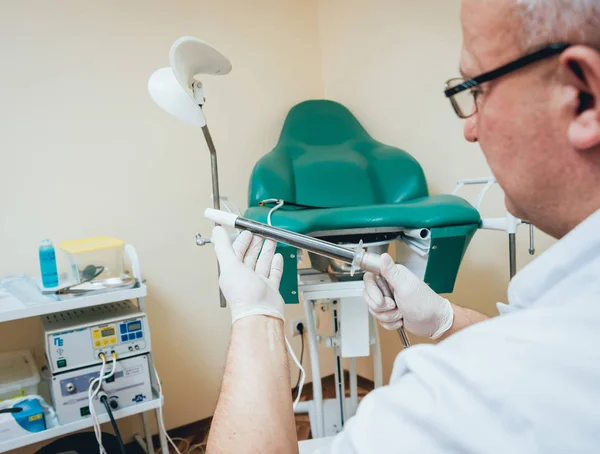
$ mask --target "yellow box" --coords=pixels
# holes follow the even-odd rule
[[[119,248],[124,246],[124,241],[115,238],[105,237],[97,237],[95,238],[90,238],[81,240],[67,241],[59,243],[59,247],[66,252],[70,254],[76,254],[88,252],[92,252],[104,249]]]
[[[58,244],[59,249],[65,254],[69,263],[71,276],[76,282],[80,282],[83,278],[82,273],[88,266],[95,266],[96,273],[100,273],[94,279],[96,282],[112,278],[116,278],[123,279],[130,274],[130,264],[125,264],[124,241],[115,238],[103,237],[79,240],[62,242]]]
[[[99,339],[100,337],[100,331],[98,330],[94,330],[93,333],[93,338],[95,339]]]

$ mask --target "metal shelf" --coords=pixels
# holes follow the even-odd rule
[[[147,294],[147,288],[143,283],[138,286],[133,288],[120,290],[106,291],[89,295],[69,295],[62,297],[60,301],[51,302],[5,311],[0,307],[0,323],[5,322],[64,311],[78,309],[131,299],[144,298]]]
[[[32,433],[22,437],[0,442],[0,453],[7,452],[22,447],[54,438],[87,428],[92,427],[92,418],[87,418],[78,421],[48,429],[42,432]],[[153,400],[117,410],[113,412],[115,419],[123,418],[158,408],[162,406],[163,400],[156,395]],[[98,419],[101,424],[109,421],[109,417],[107,413],[98,414]],[[97,450],[96,446],[94,448],[90,450]]]
[[[146,312],[145,299],[147,295],[147,287],[143,283],[137,253],[131,245],[125,245],[125,252],[129,257],[132,267],[132,274],[139,283],[137,287],[103,291],[95,291],[80,295],[67,295],[61,296],[59,301],[50,302],[6,310],[0,306],[0,323],[60,312],[79,309],[126,300],[137,300],[140,311]],[[28,434],[22,437],[5,441],[0,439],[0,453],[8,451],[68,434],[84,429],[92,427],[92,418],[86,418],[75,422],[50,428],[42,432]],[[146,442],[151,444],[152,440],[148,418],[149,412],[156,410],[162,406],[164,402],[163,398],[158,396],[154,390],[154,400],[117,410],[113,413],[115,418],[119,419],[138,414],[142,415]],[[168,451],[166,436],[159,430],[160,445],[164,453]],[[105,412],[97,416],[101,424],[109,421],[109,417]],[[150,363],[152,368],[152,353],[150,352]],[[96,451],[97,447],[93,446],[90,451]],[[154,379],[150,377],[151,382],[154,383]]]

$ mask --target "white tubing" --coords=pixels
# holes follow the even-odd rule
[[[478,211],[480,208],[480,206],[486,193],[495,182],[496,181],[490,181],[484,186],[478,195],[475,203],[475,207]]]
[[[411,229],[409,230],[405,230],[403,233],[408,237],[420,240],[426,240],[430,238],[430,230],[428,229]]]
[[[507,218],[483,218],[481,224],[481,229],[491,230],[495,230],[508,232],[508,223]]]
[[[458,184],[467,185],[473,185],[486,184],[491,182],[492,183],[496,182],[496,181],[495,177],[482,177],[480,178],[472,178],[460,180],[456,183]]]
[[[309,413],[312,405],[312,401],[300,401],[297,406],[293,409],[295,414],[304,414]]]
[[[234,227],[236,221],[239,216],[236,214],[214,209],[212,208],[207,208],[204,213],[204,216],[210,220],[214,221],[217,224],[225,226]]]

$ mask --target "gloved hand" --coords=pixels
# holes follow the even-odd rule
[[[279,286],[283,270],[283,257],[279,254],[275,254],[276,242],[269,240],[263,242],[263,238],[254,235],[247,231],[242,232],[232,244],[228,233],[221,227],[215,227],[212,234],[212,242],[215,248],[221,271],[219,282],[220,287],[230,307],[232,315],[232,323],[244,317],[254,315],[266,315],[284,320],[284,310],[285,304],[279,290]]]
[[[390,255],[384,253],[381,257],[380,270],[381,276],[387,281],[396,301],[384,296],[376,283],[373,273],[366,273],[364,277],[365,288],[364,296],[371,314],[378,319],[382,326],[389,330],[395,330],[403,326],[410,332],[416,335],[429,337],[437,339],[452,326],[454,314],[450,302],[437,294],[426,284],[403,266],[395,263]]]

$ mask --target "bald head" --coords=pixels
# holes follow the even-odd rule
[[[565,42],[589,45],[600,49],[600,0],[464,0],[462,12],[468,15],[487,16],[496,20],[480,20],[478,29],[484,28],[495,27],[495,33],[496,41],[504,43],[504,48],[508,44],[516,42],[521,53],[535,49],[551,43]],[[474,25],[478,21],[469,21]]]
[[[568,42],[600,47],[600,1],[596,0],[509,0],[510,5],[521,29],[523,44],[524,48],[528,50],[546,44],[554,42]]]

